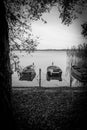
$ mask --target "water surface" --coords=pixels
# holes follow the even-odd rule
[[[39,86],[39,70],[41,67],[41,85],[44,87],[51,87],[66,86],[70,86],[70,79],[69,72],[67,75],[66,69],[68,64],[67,59],[68,59],[66,51],[36,51],[33,53],[29,54],[25,52],[24,51],[20,53],[21,52],[15,51],[15,53],[19,56],[20,62],[21,63],[19,63],[21,67],[27,67],[25,66],[32,64],[33,62],[35,66],[36,76],[33,81],[20,81],[18,78],[18,76],[16,72],[12,75],[12,85],[15,86]],[[54,62],[54,66],[55,65],[59,66],[62,70],[62,81],[55,80],[47,81],[46,78],[47,67],[53,64],[51,63]]]

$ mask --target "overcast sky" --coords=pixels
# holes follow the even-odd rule
[[[86,40],[82,37],[81,33],[82,29],[80,24],[82,23],[79,19],[74,21],[70,26],[64,25],[61,23],[61,19],[59,19],[59,15],[56,7],[53,7],[50,13],[45,13],[44,12],[43,17],[47,22],[47,24],[45,24],[40,20],[36,21],[32,23],[32,28],[33,34],[39,36],[40,38],[39,43],[40,41],[40,43],[37,48],[40,49],[64,49],[71,48],[71,46],[75,45],[75,46],[79,44],[84,42]]]

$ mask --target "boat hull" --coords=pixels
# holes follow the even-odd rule
[[[22,80],[31,81],[35,78],[36,74],[37,73],[24,73],[20,74],[19,80]]]
[[[81,82],[87,82],[87,68],[80,68],[76,66],[72,66],[71,69],[71,74],[73,77]]]
[[[31,81],[35,78],[36,74],[36,73],[33,67],[32,66],[28,66],[23,69],[24,70],[18,71],[18,74],[19,80],[24,81],[24,80],[29,81]],[[32,68],[31,69],[31,67],[32,67]]]
[[[62,81],[62,71],[59,67],[53,66],[49,66],[47,69],[47,76],[46,74],[47,81],[53,80],[57,80]]]

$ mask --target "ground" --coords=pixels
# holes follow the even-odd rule
[[[87,107],[87,91],[86,87],[77,87],[73,88],[67,87],[46,88],[32,87],[23,87],[17,88],[19,87],[13,87],[12,90],[12,100],[14,116],[18,127],[21,130],[37,130],[35,129],[42,130],[82,130],[86,127]]]

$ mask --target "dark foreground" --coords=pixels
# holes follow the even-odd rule
[[[60,88],[37,88],[39,87],[31,88],[14,88],[13,86],[12,100],[14,116],[16,120],[17,125],[19,130],[60,130],[83,130],[87,128],[87,124],[86,120],[87,116],[87,89],[85,88],[72,88],[66,87]]]

